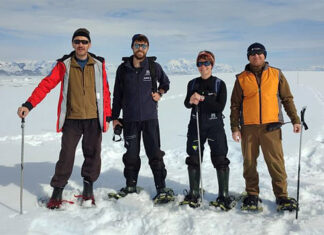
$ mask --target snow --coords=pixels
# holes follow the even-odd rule
[[[55,133],[56,112],[59,88],[55,88],[37,108],[33,109],[26,120],[25,133],[23,215],[19,215],[21,136],[20,119],[16,116],[17,107],[22,104],[42,77],[18,77],[6,76],[0,77],[0,105],[2,109],[0,132],[0,214],[0,234],[127,234],[248,234],[324,234],[322,222],[324,218],[324,205],[323,201],[324,191],[324,127],[323,123],[324,103],[324,72],[284,72],[290,84],[298,111],[307,104],[306,119],[310,130],[303,132],[303,142],[301,166],[300,203],[299,219],[295,220],[295,213],[277,214],[270,177],[261,154],[258,160],[258,167],[260,178],[260,187],[264,210],[257,214],[240,212],[239,205],[229,212],[223,212],[208,206],[208,201],[217,198],[218,188],[215,169],[211,165],[208,146],[206,147],[202,169],[204,187],[206,191],[202,208],[195,209],[177,205],[183,198],[183,190],[188,188],[187,168],[184,162],[186,157],[185,147],[187,127],[190,111],[183,106],[187,82],[198,75],[170,75],[171,89],[160,102],[159,108],[162,148],[166,153],[165,162],[168,171],[167,186],[173,188],[177,196],[175,202],[162,206],[154,206],[151,199],[156,194],[152,175],[143,147],[141,151],[142,164],[138,184],[145,189],[138,195],[130,195],[118,201],[108,200],[107,193],[119,190],[124,184],[122,156],[125,150],[122,142],[116,143],[112,142],[112,129],[103,135],[102,150],[102,167],[101,174],[94,186],[97,207],[93,208],[83,208],[75,204],[65,204],[62,211],[50,211],[37,203],[37,198],[50,197],[52,189],[49,185],[59,153],[61,134]],[[228,157],[231,161],[230,192],[237,195],[244,191],[244,180],[242,174],[242,158],[239,144],[232,141],[229,124],[229,102],[235,73],[215,73],[226,82],[228,90],[228,101],[224,112],[229,151]],[[288,180],[288,190],[291,196],[296,197],[297,185],[298,150],[300,135],[292,133],[292,126],[288,124],[283,127],[283,142]],[[73,173],[63,193],[64,199],[75,201],[74,195],[82,193],[82,180],[80,174],[83,159],[81,147],[78,146]],[[110,74],[109,79],[112,92],[114,75]]]

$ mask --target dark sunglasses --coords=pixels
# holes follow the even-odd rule
[[[205,67],[211,65],[211,62],[209,61],[206,61],[202,62],[197,62],[197,67],[201,67],[203,64]]]
[[[138,48],[143,47],[141,48],[145,50],[147,47],[147,45],[145,44],[141,44],[135,43],[134,45],[135,49],[140,49]]]
[[[73,42],[74,44],[78,44],[83,43],[81,44],[86,45],[90,42],[87,40],[74,40]]]
[[[264,54],[264,51],[262,50],[256,50],[258,51],[253,51],[249,53],[249,57],[250,55],[253,56],[257,54],[258,55]]]

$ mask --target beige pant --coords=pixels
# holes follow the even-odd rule
[[[276,197],[288,196],[287,193],[287,183],[286,179],[287,177],[285,169],[282,145],[281,140],[281,129],[270,132],[266,131],[266,124],[262,125],[249,125],[243,126],[241,132],[242,136],[242,140],[241,144],[242,148],[242,152],[244,159],[243,165],[244,169],[243,175],[245,179],[246,185],[246,192],[251,195],[259,195],[259,178],[257,170],[257,159],[259,155],[259,145],[261,147],[268,170],[272,179],[272,183],[273,191]]]

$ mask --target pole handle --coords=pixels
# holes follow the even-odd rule
[[[305,130],[309,129],[308,128],[308,127],[305,121],[305,112],[307,107],[305,106],[304,106],[301,111],[301,122],[304,127]]]

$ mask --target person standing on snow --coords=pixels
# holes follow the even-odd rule
[[[207,140],[211,151],[211,158],[213,165],[216,169],[218,181],[219,191],[218,196],[214,204],[224,210],[228,210],[232,208],[232,197],[230,197],[228,192],[229,176],[229,166],[230,162],[227,157],[228,149],[227,141],[224,126],[222,113],[226,104],[227,96],[226,84],[220,79],[212,75],[212,70],[215,62],[215,58],[212,52],[208,51],[202,51],[197,55],[196,64],[201,76],[190,81],[187,87],[187,94],[184,103],[185,107],[191,110],[191,118],[188,126],[187,139],[187,145],[186,149],[188,156],[185,163],[188,165],[188,170],[190,189],[189,193],[185,197],[184,201],[180,203],[182,205],[187,204],[193,208],[200,206],[198,200],[200,196],[199,188],[200,176],[198,139],[196,113],[195,109],[198,108],[199,118],[199,125],[201,146],[201,158],[203,155],[204,145]]]
[[[243,202],[242,209],[253,210],[258,209],[259,193],[259,179],[257,169],[257,158],[259,154],[259,147],[261,147],[272,181],[273,191],[279,208],[291,210],[297,209],[297,203],[295,199],[288,197],[287,186],[287,177],[285,169],[283,152],[281,140],[282,136],[280,126],[283,121],[281,106],[282,103],[293,125],[293,132],[298,133],[301,131],[300,119],[297,114],[293,99],[288,83],[281,70],[270,66],[265,60],[267,52],[264,46],[259,43],[254,43],[247,48],[247,57],[250,63],[246,65],[245,69],[242,73],[238,74],[233,88],[231,100],[231,115],[230,117],[233,140],[237,142],[241,141],[242,152],[244,160],[243,167],[243,175],[245,179],[247,196]],[[267,130],[268,124],[278,126],[271,131]]]
[[[124,175],[126,179],[126,187],[122,188],[117,194],[110,196],[117,199],[125,196],[130,193],[138,192],[137,184],[138,176],[141,164],[141,160],[139,156],[141,135],[142,134],[145,149],[154,178],[157,194],[154,198],[154,203],[162,203],[167,202],[173,199],[173,190],[166,188],[165,181],[167,173],[163,159],[164,153],[160,148],[160,139],[158,119],[158,102],[161,98],[169,89],[169,80],[159,64],[155,62],[156,57],[146,57],[149,47],[149,40],[144,34],[135,34],[132,38],[131,47],[133,51],[133,56],[123,58],[124,62],[117,68],[113,97],[113,103],[112,116],[114,129],[118,125],[123,126],[126,152],[123,156],[124,170]],[[121,110],[123,111],[123,124],[118,120]],[[159,85],[157,88],[157,81]]]
[[[59,100],[58,109],[57,132],[63,131],[61,149],[58,162],[56,164],[55,173],[50,184],[54,189],[51,197],[46,206],[50,209],[55,209],[60,207],[62,203],[62,192],[72,172],[77,145],[82,135],[82,149],[85,158],[82,167],[81,173],[84,187],[82,197],[83,201],[91,200],[91,204],[95,204],[93,192],[93,184],[99,176],[101,167],[101,149],[102,133],[107,131],[111,117],[110,95],[105,68],[105,59],[88,52],[91,46],[90,32],[84,28],[80,28],[75,31],[72,37],[72,46],[75,50],[58,60],[55,66],[49,75],[42,80],[29,98],[22,106],[18,108],[18,117],[25,118],[32,109],[36,107],[57,84],[61,82],[61,90]]]

